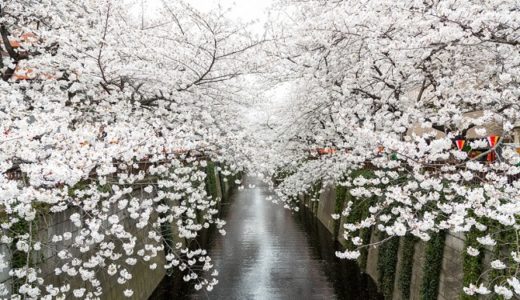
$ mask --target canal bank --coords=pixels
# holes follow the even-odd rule
[[[74,295],[74,289],[82,289],[84,293],[88,285],[80,272],[73,268],[74,277],[63,270],[70,270],[71,266],[90,271],[92,263],[88,262],[90,257],[100,258],[97,247],[77,249],[84,231],[88,230],[90,220],[95,220],[79,205],[72,205],[63,211],[50,213],[49,207],[42,207],[40,213],[36,215],[34,221],[17,226],[15,231],[0,230],[0,234],[10,235],[21,234],[31,236],[40,244],[39,249],[27,254],[16,249],[16,243],[0,245],[0,258],[5,256],[11,268],[17,269],[22,268],[29,262],[29,266],[37,269],[39,274],[46,284],[56,287],[64,286],[61,293],[65,299],[80,298]],[[167,264],[164,251],[152,251],[142,259],[127,260],[128,256],[115,252],[122,248],[122,239],[118,236],[109,239],[110,243],[105,243],[106,247],[116,249],[110,259],[114,265],[125,266],[127,281],[123,284],[114,276],[99,266],[96,267],[96,285],[102,292],[95,296],[85,294],[85,298],[118,300],[119,299],[148,299],[165,277],[167,272],[163,266]],[[158,226],[156,220],[162,215],[154,210],[149,217],[149,222],[139,226],[128,210],[119,207],[118,203],[137,201],[147,201],[152,202],[150,192],[144,187],[157,184],[156,178],[152,177],[130,188],[131,192],[105,208],[108,215],[116,215],[121,225],[118,230],[124,231],[136,239],[133,249],[147,249],[147,245],[154,245],[153,243],[167,243],[191,246],[206,240],[211,234],[206,230],[199,230],[200,239],[196,241],[192,239],[179,237],[177,221],[165,222]],[[202,170],[206,172],[205,183],[206,192],[216,201],[214,208],[220,212],[229,194],[233,190],[236,177],[211,161]],[[4,286],[8,295],[19,289],[24,282],[7,268],[0,267],[0,291]],[[75,187],[76,191],[89,188],[89,182],[84,182]],[[149,232],[157,233],[160,239],[150,238]],[[177,206],[176,200],[171,199],[168,205]],[[125,296],[126,289],[131,289],[133,295]],[[155,202],[149,206],[159,206],[160,202]],[[86,259],[82,266],[79,258]],[[103,233],[110,232],[104,227]],[[116,180],[110,177],[109,182]],[[104,260],[103,266],[108,266]]]
[[[464,281],[465,264],[464,259],[466,238],[463,234],[450,232],[435,233],[427,243],[411,236],[396,237],[379,246],[366,248],[362,252],[358,262],[363,272],[369,275],[372,281],[376,283],[378,291],[383,294],[385,299],[399,299],[444,300],[459,299],[461,295]],[[348,245],[343,236],[343,225],[348,222],[356,222],[355,218],[364,218],[363,212],[368,210],[367,205],[378,199],[354,199],[345,187],[329,185],[324,187],[318,186],[312,195],[301,195],[299,201],[301,209],[307,211],[319,221],[336,240],[344,246]],[[337,220],[331,217],[335,214],[341,214],[343,207],[350,201],[362,201],[357,204],[358,211],[353,210],[349,216],[342,216]],[[363,234],[364,239],[370,240],[370,244],[376,244],[385,237],[381,232],[367,229]],[[489,263],[491,255],[488,250],[483,260]]]
[[[311,212],[292,213],[267,200],[272,196],[267,187],[255,179],[246,178],[245,186],[254,185],[254,188],[234,192],[228,205],[224,204],[227,236],[217,236],[210,242],[210,254],[219,273],[219,283],[211,293],[201,291],[197,292],[184,287],[180,290],[178,285],[174,289],[173,278],[166,278],[150,299],[377,299],[375,283],[371,281],[369,276],[362,274],[356,263],[337,259],[334,254],[340,245],[334,242],[333,236]]]

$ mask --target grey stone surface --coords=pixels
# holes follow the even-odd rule
[[[334,232],[334,221],[330,215],[334,214],[336,197],[335,187],[331,185],[324,188],[324,192],[320,196],[320,198],[317,215],[322,224],[332,233]]]
[[[463,287],[463,265],[462,261],[464,245],[464,241],[460,235],[447,234],[445,244],[443,258],[441,276],[440,274],[439,292],[438,299],[446,299],[444,300],[458,299]]]
[[[220,183],[221,181],[221,176],[219,170],[218,172],[218,168],[214,168],[216,182],[217,194],[220,200],[223,199],[224,192],[223,188]]]
[[[10,290],[9,288],[11,284],[10,281],[9,270],[10,269],[6,268],[2,270],[0,270],[0,285],[4,284],[3,285]],[[7,246],[2,244],[1,246],[0,244],[0,255],[4,256],[4,260],[6,261],[10,261],[10,250]]]
[[[398,253],[398,258],[396,268],[396,274],[395,278],[394,287],[392,298],[394,300],[400,300],[402,299],[401,295],[402,295],[399,285],[399,276],[401,273],[401,267],[403,256],[403,245],[404,239],[400,237]]]
[[[377,246],[373,246],[369,248],[367,261],[366,272],[377,284],[378,286],[378,290],[380,287],[380,283],[378,282],[379,278],[378,263],[379,251],[379,247]],[[375,230],[372,233],[370,243],[373,244],[378,242],[379,240],[379,232]]]
[[[423,274],[423,268],[425,263],[427,263],[425,257],[425,247],[426,243],[421,241],[416,243],[415,247],[414,260],[412,272],[412,276],[410,290],[410,300],[417,300],[421,299],[421,289]]]

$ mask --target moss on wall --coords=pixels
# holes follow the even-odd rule
[[[209,161],[207,162],[206,171],[207,176],[206,179],[206,189],[208,194],[214,198],[217,198],[218,196],[217,184],[215,172],[215,166],[214,162]]]
[[[31,226],[30,222],[20,219],[18,222],[14,223],[10,229],[9,235],[14,239],[11,245],[11,252],[12,254],[10,264],[11,269],[22,269],[26,267],[29,262],[30,265],[31,261],[28,256],[29,254],[25,252],[17,250],[16,244],[21,240],[20,236],[25,236],[32,233],[30,229]],[[25,278],[19,278],[13,275],[13,290],[18,290],[25,282]]]
[[[509,266],[518,265],[509,254],[505,257],[505,254],[516,248],[517,242],[520,235],[520,230],[510,229],[495,221],[491,222],[484,222],[489,227],[494,227],[493,231],[497,233],[493,238],[498,242],[494,247],[492,254],[492,260],[500,260]],[[515,273],[511,274],[511,270],[507,269],[491,269],[488,281],[495,285],[495,284],[499,285],[504,283],[508,277],[512,275],[515,276]],[[504,300],[504,296],[497,296],[496,300]]]
[[[314,199],[314,201],[311,201],[310,208],[314,216],[317,216],[319,206],[320,192],[322,188],[322,182],[320,181],[318,181],[313,187],[311,191],[311,200]]]
[[[368,247],[364,247],[366,248],[361,249],[359,258],[358,259],[358,263],[361,269],[365,270],[367,266],[368,256]],[[372,234],[372,230],[371,228],[367,228],[362,230],[361,231],[360,236],[363,240],[364,241],[369,242]]]
[[[398,284],[402,299],[410,299],[410,289],[411,285],[414,259],[415,251],[415,245],[418,239],[412,235],[407,235],[403,238],[402,249],[402,254],[400,264],[400,272],[398,280]]]
[[[446,233],[442,231],[440,232],[431,234],[431,238],[426,245],[425,256],[425,260],[426,262],[423,268],[423,278],[421,288],[421,299],[426,300],[433,300],[437,299],[440,280],[440,275],[442,268],[442,263],[444,250],[444,246]]]
[[[346,187],[337,184],[336,191],[335,207],[334,211],[336,215],[337,214],[341,215],[342,212],[344,208],[345,199],[346,197],[347,191]],[[334,220],[334,238],[337,239],[339,234],[341,219],[337,219],[339,220]]]
[[[378,280],[380,285],[381,291],[385,299],[392,299],[393,295],[394,286],[396,269],[398,257],[399,242],[399,238],[393,237],[381,245],[379,251],[378,264],[379,278]]]
[[[477,256],[470,256],[465,250],[462,255],[463,259],[463,282],[464,286],[468,286],[471,283],[476,283],[478,280],[482,271],[483,266],[484,250],[482,246],[478,242],[476,238],[480,236],[476,230],[472,230],[466,234],[465,249],[468,247],[472,247],[479,250],[480,254]],[[478,299],[478,296],[470,296],[461,291],[460,299],[467,300],[474,300]]]

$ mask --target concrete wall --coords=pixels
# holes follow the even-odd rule
[[[375,246],[369,248],[368,253],[366,269],[365,271],[378,285],[379,287],[379,282],[378,282],[380,274],[378,269],[379,247]],[[373,231],[370,242],[371,244],[379,241],[378,234],[376,231]]]
[[[464,247],[465,243],[464,239],[464,235],[460,234],[451,233],[446,236],[440,280],[439,289],[439,293],[438,300],[449,300],[458,298],[463,288],[463,263],[462,256],[464,252]]]
[[[0,272],[0,288],[2,285],[10,291],[11,281],[11,279],[9,275],[9,268],[6,268],[1,271]],[[6,261],[10,261],[10,251],[7,246],[2,244],[1,246],[0,244],[0,255],[4,256],[4,260]]]
[[[332,233],[334,233],[334,226],[335,220],[331,219],[331,215],[335,213],[335,206],[336,194],[334,186],[328,186],[324,188],[324,192],[320,195],[320,199],[318,207],[317,217],[326,228]]]
[[[402,270],[401,272],[402,267],[401,265],[403,257],[403,245],[404,239],[400,239],[400,241],[398,253],[397,257],[396,274],[401,274]],[[397,277],[394,283],[393,299],[400,299],[401,297],[401,291],[399,285],[399,278]]]
[[[410,289],[410,299],[412,300],[421,299],[421,287],[423,279],[423,266],[427,263],[425,255],[426,243],[424,242],[416,242],[415,247],[413,261],[412,275]],[[399,292],[399,299],[401,298]]]
[[[449,233],[446,236],[440,280],[438,299],[443,300],[447,300],[458,299],[462,290],[463,274],[462,260],[464,248],[464,238],[462,235]],[[421,299],[421,289],[423,274],[423,266],[428,263],[425,257],[425,242],[416,242],[415,247],[410,291],[411,299]],[[333,234],[334,221],[331,216],[334,212],[336,196],[334,187],[326,187],[321,195],[318,210],[315,214],[320,221]],[[365,272],[376,282],[379,278],[378,263],[379,251],[378,247],[369,247],[367,263]],[[402,251],[403,239],[401,239],[399,247],[398,256],[394,286],[393,299],[401,299],[401,293],[398,282],[400,271],[400,265],[403,255]],[[345,245],[345,241],[343,237],[343,229],[344,217],[341,221],[340,231],[337,238],[339,242]],[[378,233],[374,230],[371,236],[371,243],[378,242]]]
[[[34,262],[42,271],[46,284],[52,284],[56,286],[60,286],[65,283],[69,283],[71,287],[71,292],[75,288],[85,287],[84,283],[79,276],[73,278],[63,275],[55,275],[54,271],[56,267],[60,267],[65,263],[56,255],[59,251],[71,245],[74,238],[79,235],[79,229],[72,224],[70,217],[77,210],[71,209],[57,214],[50,214],[42,217],[38,222],[37,237],[44,244],[49,245],[49,247],[44,247],[40,253],[36,253]],[[165,275],[165,270],[161,266],[165,264],[165,258],[163,253],[159,253],[156,257],[152,258],[149,262],[145,263],[140,259],[134,266],[130,266],[124,263],[125,255],[115,263],[124,265],[134,277],[126,283],[121,285],[116,282],[118,276],[109,276],[104,269],[98,270],[97,275],[103,289],[103,293],[100,299],[129,299],[123,296],[123,290],[130,288],[135,292],[131,299],[147,299],[152,293]],[[113,211],[112,214],[117,214],[126,230],[137,238],[135,250],[142,249],[147,240],[147,235],[149,231],[154,230],[151,226],[139,229],[135,226],[135,222],[129,216],[128,212],[124,211]],[[50,242],[53,235],[60,235],[66,232],[73,232],[73,238],[68,242],[54,243]],[[76,250],[74,255],[86,259],[90,258],[94,253],[92,252],[81,254]],[[116,245],[116,250],[121,250],[120,245],[116,238],[111,239]],[[158,267],[153,271],[148,267],[153,263],[157,263]],[[140,198],[139,193],[132,196]],[[158,217],[153,216],[152,220]],[[87,290],[90,285],[87,285]]]

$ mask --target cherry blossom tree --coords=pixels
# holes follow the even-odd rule
[[[344,224],[344,236],[353,245],[347,251],[338,253],[339,257],[357,259],[360,250],[369,246],[370,241],[361,239],[360,232],[365,228],[375,228],[390,238],[410,234],[427,241],[433,233],[446,230],[462,233],[476,232],[479,249],[468,247],[468,254],[474,256],[483,251],[495,251],[495,260],[488,268],[500,270],[492,282],[483,279],[489,271],[484,272],[480,279],[463,288],[470,295],[493,292],[507,298],[520,294],[518,271],[519,156],[514,149],[505,145],[512,137],[519,120],[520,12],[516,1],[280,1],[278,9],[274,11],[271,32],[277,42],[269,54],[280,61],[272,71],[277,78],[283,78],[292,84],[291,98],[286,102],[286,111],[268,125],[278,136],[270,141],[269,165],[265,172],[282,180],[277,187],[278,194],[287,206],[297,209],[299,196],[310,192],[317,183],[344,185],[357,200],[349,203],[342,213],[346,216],[370,199],[374,199],[366,209],[367,218]],[[466,147],[457,148],[456,141],[465,141]],[[327,154],[318,156],[317,149]],[[481,149],[480,154],[470,150]]]
[[[97,298],[105,291],[100,281],[101,276],[113,277],[114,282],[125,287],[125,296],[132,297],[130,282],[135,264],[145,264],[151,269],[180,270],[185,281],[191,281],[197,289],[211,290],[218,281],[209,255],[194,242],[203,229],[216,228],[223,234],[224,221],[218,218],[217,199],[208,193],[207,176],[216,162],[221,175],[230,176],[241,170],[240,157],[233,152],[246,138],[241,131],[238,105],[244,100],[244,75],[261,72],[261,66],[250,58],[252,50],[262,43],[247,32],[247,26],[230,22],[222,10],[205,14],[197,11],[185,2],[163,3],[158,17],[145,19],[136,16],[125,2],[106,0],[61,1],[4,1],[1,5],[2,58],[0,67],[3,80],[0,84],[0,222],[2,229],[0,243],[12,249],[10,260],[0,255],[0,269],[8,269],[12,279],[11,286],[0,286],[2,297],[10,293],[13,297],[34,299]],[[42,219],[50,215],[65,216],[73,229],[49,235],[42,234]],[[41,253],[51,251],[58,257],[52,276],[45,275],[38,263]],[[68,278],[56,282],[48,277]]]

